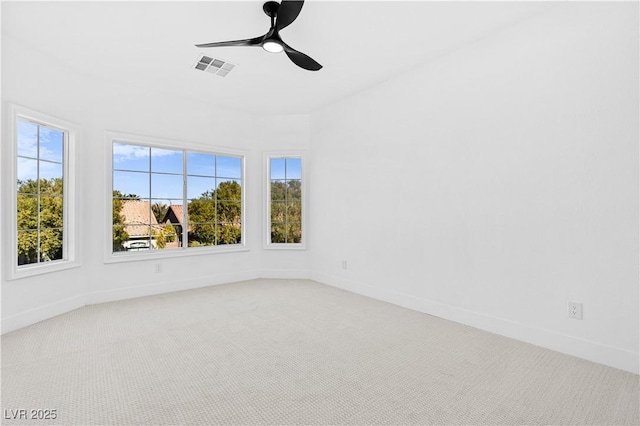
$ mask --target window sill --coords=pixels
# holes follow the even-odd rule
[[[154,250],[150,250],[134,252],[127,252],[115,253],[109,252],[105,257],[104,263],[114,263],[131,262],[149,260],[153,260],[194,256],[222,254],[229,253],[249,252],[250,250],[245,246],[237,247],[193,247],[186,249]]]
[[[10,269],[8,280],[16,280],[35,276],[45,274],[57,272],[80,267],[80,263],[77,261],[60,261],[49,263],[49,262],[14,268]]]
[[[273,244],[269,243],[262,246],[266,250],[292,250],[301,251],[306,250],[306,245],[304,244]]]

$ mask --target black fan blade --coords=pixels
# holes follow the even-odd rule
[[[250,39],[237,40],[231,41],[217,42],[201,44],[194,45],[197,47],[202,48],[213,47],[236,46],[251,46],[260,45],[264,39],[265,39],[266,35],[261,36]]]
[[[292,48],[285,43],[283,43],[284,50],[287,55],[291,60],[293,62],[300,67],[307,70],[314,71],[320,70],[323,67],[320,64],[307,55]]]
[[[280,4],[277,14],[276,23],[276,27],[278,31],[286,27],[292,23],[298,16],[303,6],[304,2],[303,0],[283,0]]]

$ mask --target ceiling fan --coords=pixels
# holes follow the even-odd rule
[[[304,4],[304,0],[295,1],[293,0],[282,0],[282,2],[270,1],[265,2],[263,6],[263,11],[271,18],[271,26],[268,32],[264,35],[249,39],[198,44],[195,46],[201,48],[231,46],[259,46],[271,53],[279,53],[284,51],[291,61],[300,67],[307,70],[314,71],[320,70],[323,66],[307,55],[294,49],[285,43],[279,35],[279,31],[291,24],[298,16]]]

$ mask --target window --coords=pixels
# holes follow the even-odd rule
[[[69,163],[71,159],[77,132],[77,128],[73,125],[54,118],[18,107],[11,106],[14,141],[13,150],[15,160],[13,210],[15,214],[13,222],[14,226],[12,279],[74,266],[75,238],[74,229],[75,206],[73,201],[74,189],[74,173]]]
[[[225,246],[241,246],[243,239],[242,219],[243,156],[135,144],[114,140],[112,146],[112,252],[147,251],[153,250],[176,251],[196,247]]]
[[[304,232],[304,210],[303,160],[302,156],[268,156],[267,161],[268,178],[267,191],[267,210],[268,214],[267,229],[267,248],[304,248],[305,237]]]

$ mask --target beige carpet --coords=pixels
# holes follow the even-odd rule
[[[288,280],[256,280],[93,306],[89,306],[2,336],[2,415],[11,418],[11,410],[56,409],[56,421],[2,419],[3,424],[451,424],[638,424],[639,383],[638,376],[308,281]]]

